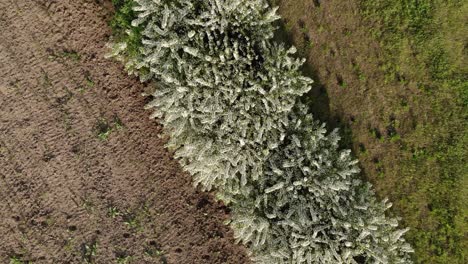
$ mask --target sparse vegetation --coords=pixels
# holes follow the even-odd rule
[[[323,73],[318,77],[328,85],[325,105],[330,106],[330,112],[316,117],[333,122],[334,117],[340,118],[352,131],[349,140],[365,171],[365,177],[374,184],[380,197],[389,197],[395,204],[391,213],[401,216],[403,224],[410,227],[407,238],[415,248],[414,259],[416,263],[465,263],[467,253],[467,198],[468,194],[467,139],[467,60],[466,56],[468,3],[457,0],[446,1],[432,0],[413,1],[409,0],[383,1],[358,0],[354,1],[332,1],[312,3],[304,0],[292,1],[274,1],[281,5],[280,12],[287,20],[286,35],[291,36],[297,46],[301,47],[303,18],[307,16],[306,27],[312,28],[310,39],[319,38],[324,23],[332,33],[321,39],[317,44],[338,43],[343,54],[353,54],[334,60],[317,58],[317,53],[312,51],[303,52],[315,61],[309,62],[314,68],[339,65],[345,62],[349,62],[348,76],[356,75],[356,81],[349,80],[346,95],[336,93],[336,89],[330,84],[333,80]],[[378,43],[381,49],[376,55],[368,50],[372,43]],[[359,107],[364,97],[372,98],[373,102]],[[346,24],[332,18],[337,14],[346,19]],[[360,119],[356,122],[348,122],[349,115]],[[353,34],[340,34],[352,28]],[[359,56],[367,59],[359,61]],[[369,65],[379,65],[370,69]],[[377,157],[379,162],[372,162]]]
[[[133,214],[128,212],[123,216],[124,220],[124,224],[128,226],[131,229],[136,230],[140,227],[140,223],[136,215]]]
[[[159,248],[155,241],[150,241],[146,247],[145,250],[145,255],[151,258],[156,258],[160,260],[160,263],[164,264],[168,263],[167,262],[165,255],[165,252]]]
[[[117,257],[117,263],[120,264],[127,264],[131,263],[133,258],[131,257],[133,256],[119,256],[121,257]]]
[[[112,218],[115,218],[122,215],[122,213],[115,207],[109,207],[108,211],[108,215]]]
[[[403,161],[398,169],[402,181],[411,178],[415,179],[411,194],[402,200],[399,207],[408,225],[414,227],[407,237],[416,246],[418,263],[463,263],[467,253],[466,239],[468,228],[466,221],[462,220],[466,215],[467,182],[468,169],[466,161],[467,156],[468,134],[466,123],[468,98],[468,86],[466,56],[468,5],[466,1],[441,1],[424,0],[420,1],[360,1],[365,20],[376,25],[370,30],[373,37],[381,42],[388,64],[385,70],[389,82],[410,82],[421,90],[420,96],[409,99],[414,111],[422,111],[416,115],[416,120],[419,124],[414,130],[403,137],[397,134],[390,136],[390,141],[395,144],[399,142],[403,146],[402,153],[408,152],[410,158]],[[409,215],[422,215],[426,210],[422,208],[429,208],[430,213],[424,216],[426,223],[435,223],[430,225],[420,223],[420,218]]]
[[[11,257],[10,259],[10,263],[8,264],[28,264],[33,262],[25,262],[21,261],[18,257]]]
[[[69,60],[74,61],[76,62],[81,60],[81,55],[77,52],[73,50],[68,50],[66,49],[58,51],[55,51],[51,49],[49,49],[47,50],[49,54],[48,57],[49,60],[54,61],[59,59],[64,60]]]
[[[90,88],[94,87],[95,84],[91,77],[89,73],[86,73],[85,78],[86,85]]]
[[[79,61],[81,59],[81,55],[75,51],[71,51],[65,50],[58,54],[59,58],[60,57],[73,60],[74,61]]]
[[[88,213],[92,213],[93,212],[95,208],[94,207],[94,203],[92,199],[88,197],[85,197],[82,201],[82,206]]]
[[[97,134],[98,138],[102,140],[107,140],[111,132],[112,132],[112,128],[109,124],[105,119],[100,119],[102,120],[99,120],[96,126]]]
[[[122,129],[124,127],[122,121],[116,116],[115,116],[110,120],[112,121],[107,121],[107,120],[103,118],[99,120],[98,121],[95,127],[96,132],[99,139],[105,141],[109,138],[110,135],[113,131]]]
[[[98,252],[98,245],[97,241],[94,241],[88,244],[83,244],[81,249],[82,253],[82,256],[83,260],[86,264],[90,264],[94,263],[94,258],[97,256]]]

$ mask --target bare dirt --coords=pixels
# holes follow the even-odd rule
[[[110,1],[86,0],[0,0],[0,263],[104,263],[249,263],[244,249],[234,243],[231,232],[223,223],[229,213],[223,205],[214,201],[212,195],[200,192],[192,187],[190,176],[182,170],[164,147],[165,140],[158,138],[162,127],[148,119],[149,113],[142,110],[146,100],[140,95],[144,88],[136,79],[126,76],[120,63],[104,59],[110,34],[107,22],[113,13]]]

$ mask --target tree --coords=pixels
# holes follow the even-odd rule
[[[263,174],[263,162],[282,139],[287,126],[287,117],[297,98],[310,89],[311,80],[301,75],[298,70],[304,61],[290,57],[296,49],[287,49],[271,42],[274,27],[270,23],[278,18],[263,1],[155,1],[140,0],[135,10],[140,12],[133,25],[146,24],[141,55],[128,63],[143,80],[156,79],[158,88],[153,94],[154,99],[147,107],[155,110],[152,117],[160,118],[170,139],[168,147],[174,150],[184,168],[192,174],[196,183],[207,189],[217,186],[223,186],[230,191],[220,193],[226,201],[231,194],[249,190],[244,187],[250,176],[254,181]]]
[[[387,201],[377,202],[370,185],[359,180],[357,162],[351,158],[349,150],[338,150],[339,137],[336,130],[327,135],[324,126],[314,121],[304,105],[298,104],[290,116],[290,125],[286,138],[271,156],[265,166],[265,175],[251,187],[252,191],[248,197],[237,196],[233,203],[233,219],[231,223],[237,239],[250,247],[258,263],[410,263],[409,253],[413,251],[401,236],[408,230],[397,230],[397,220],[385,218],[385,212],[391,205]]]
[[[339,137],[336,130],[327,136],[324,126],[312,120],[306,107],[298,102],[298,98],[310,90],[311,80],[301,74],[299,69],[304,61],[294,58],[295,49],[276,44],[272,39],[275,28],[272,23],[279,18],[264,0],[135,0],[134,11],[138,14],[131,26],[141,29],[142,42],[138,54],[123,58],[129,72],[139,75],[142,81],[153,80],[155,84],[154,99],[146,108],[154,110],[152,117],[161,119],[166,134],[170,137],[167,147],[173,150],[184,169],[192,175],[195,183],[207,190],[216,189],[218,197],[233,208],[231,225],[238,239],[248,246],[253,254],[251,258],[259,263],[363,263],[410,263],[408,252],[412,251],[401,236],[406,230],[397,230],[397,220],[384,217],[388,202],[377,202],[369,185],[361,182],[357,176],[359,170],[349,152],[337,150]],[[129,55],[127,43],[119,43],[114,46],[114,55]]]

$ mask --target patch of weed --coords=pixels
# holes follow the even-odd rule
[[[165,253],[155,241],[151,241],[146,245],[144,253],[149,257],[154,258],[159,258],[161,263],[167,263],[167,261],[165,255],[164,255]]]
[[[97,135],[99,139],[104,141],[108,139],[109,136],[112,131],[112,127],[111,126],[106,120],[102,119],[100,120],[99,120],[96,126],[97,134]]]
[[[122,213],[115,207],[109,207],[108,212],[108,216],[114,219],[115,218],[122,215]]]
[[[74,61],[78,61],[81,60],[81,56],[78,52],[74,51],[68,51],[66,50],[61,53],[60,54],[61,57],[64,58],[70,59]]]
[[[95,83],[91,77],[91,74],[88,72],[86,72],[85,75],[85,82],[87,86],[91,88],[94,87]]]
[[[94,203],[90,198],[86,197],[83,201],[82,204],[83,208],[89,213],[92,213],[94,210]]]
[[[128,255],[126,256],[118,256],[116,260],[118,264],[126,264],[131,263],[131,262],[133,259],[133,257]]]
[[[120,130],[124,128],[124,126],[121,120],[118,116],[114,116],[111,122],[108,121],[104,119],[99,119],[95,127],[96,132],[99,139],[104,141],[108,139],[111,133],[115,130]]]
[[[31,264],[29,263],[33,264],[32,263],[31,261],[22,261],[19,257],[13,256],[14,257],[10,257],[10,261],[9,264]]]
[[[98,245],[97,241],[94,241],[88,244],[82,244],[81,250],[83,261],[87,264],[88,264],[94,263],[94,258],[97,256],[98,252]]]
[[[142,45],[142,32],[144,25],[137,27],[132,27],[131,23],[136,17],[136,15],[132,8],[134,7],[136,1],[130,0],[112,0],[115,10],[115,14],[110,23],[116,42],[122,42],[127,44],[127,52],[126,56],[131,57],[138,56],[140,52],[140,48]]]
[[[141,227],[140,222],[137,216],[138,215],[133,214],[129,212],[127,212],[127,213],[123,215],[124,222],[125,226],[126,224],[130,229],[137,230]]]

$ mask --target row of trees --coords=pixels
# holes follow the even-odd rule
[[[293,57],[295,50],[273,42],[274,21],[279,19],[275,9],[270,8],[265,0],[135,0],[133,9],[136,15],[131,25],[143,36],[137,53],[130,53],[128,43],[122,42],[114,45],[114,55],[125,61],[127,69],[145,81],[151,80],[155,83],[154,100],[146,106],[153,111],[152,117],[159,119],[170,139],[166,147],[173,150],[183,168],[193,176],[194,183],[206,190],[216,189],[219,198],[232,208],[231,226],[237,239],[246,245],[257,263],[410,263],[411,248],[402,237],[406,230],[397,229],[397,220],[385,217],[385,212],[391,205],[385,201],[377,202],[370,186],[358,179],[359,169],[347,150],[338,150],[339,137],[337,131],[327,134],[323,124],[316,122],[302,103],[297,100],[311,88],[312,80],[303,76],[299,70],[304,61]]]

